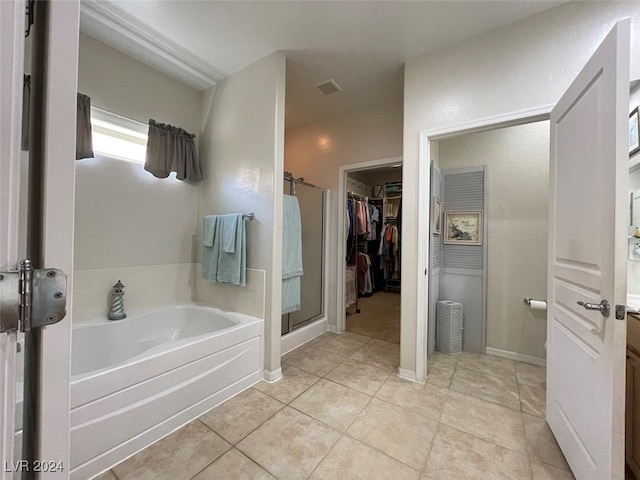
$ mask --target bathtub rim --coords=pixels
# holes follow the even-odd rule
[[[100,369],[72,376],[70,383],[71,399],[70,406],[72,410],[92,401],[96,395],[106,395],[109,389],[118,390],[125,388],[145,380],[148,375],[156,375],[167,369],[182,362],[193,362],[206,355],[210,348],[224,349],[253,337],[264,337],[264,320],[259,318],[235,312],[226,312],[219,309],[212,308],[224,314],[235,314],[241,317],[240,322],[230,327],[183,339],[174,343],[170,342],[165,343],[170,347],[155,352],[150,355],[145,352],[130,358],[123,362]],[[187,356],[183,357],[181,351],[190,347]],[[262,355],[264,351],[264,338],[261,347]],[[91,386],[96,382],[101,382],[97,387]]]
[[[86,328],[92,326],[112,324],[125,324],[138,318],[144,315],[156,314],[165,310],[176,309],[181,309],[191,307],[195,307],[213,310],[219,313],[226,315],[238,316],[240,318],[248,318],[258,320],[265,320],[262,318],[253,316],[239,312],[223,310],[213,305],[202,302],[186,302],[155,307],[133,315],[129,315],[125,318],[120,320],[110,320],[105,316],[104,318],[85,320],[75,320],[72,325],[72,330]]]

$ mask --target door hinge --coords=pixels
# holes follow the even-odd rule
[[[31,260],[22,260],[19,271],[0,272],[0,333],[15,330],[26,332],[36,328],[57,323],[66,316],[67,275],[59,269],[32,269]]]

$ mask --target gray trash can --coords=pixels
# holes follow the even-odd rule
[[[442,300],[437,302],[437,340],[436,347],[438,351],[450,355],[457,354],[462,352],[463,327],[463,304],[448,300]]]

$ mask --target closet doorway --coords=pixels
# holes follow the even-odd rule
[[[339,271],[344,279],[339,286],[338,330],[366,336],[378,341],[396,345],[400,345],[400,311],[402,284],[402,274],[400,266],[401,253],[402,193],[402,156],[344,167],[341,173],[341,187],[340,204],[345,216],[340,225],[344,232],[339,241]],[[340,298],[340,292],[344,294],[343,302]]]

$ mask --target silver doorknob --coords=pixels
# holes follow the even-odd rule
[[[588,310],[599,310],[604,317],[608,317],[610,313],[610,306],[609,301],[605,299],[598,304],[589,303],[578,301],[577,304],[583,307]]]

